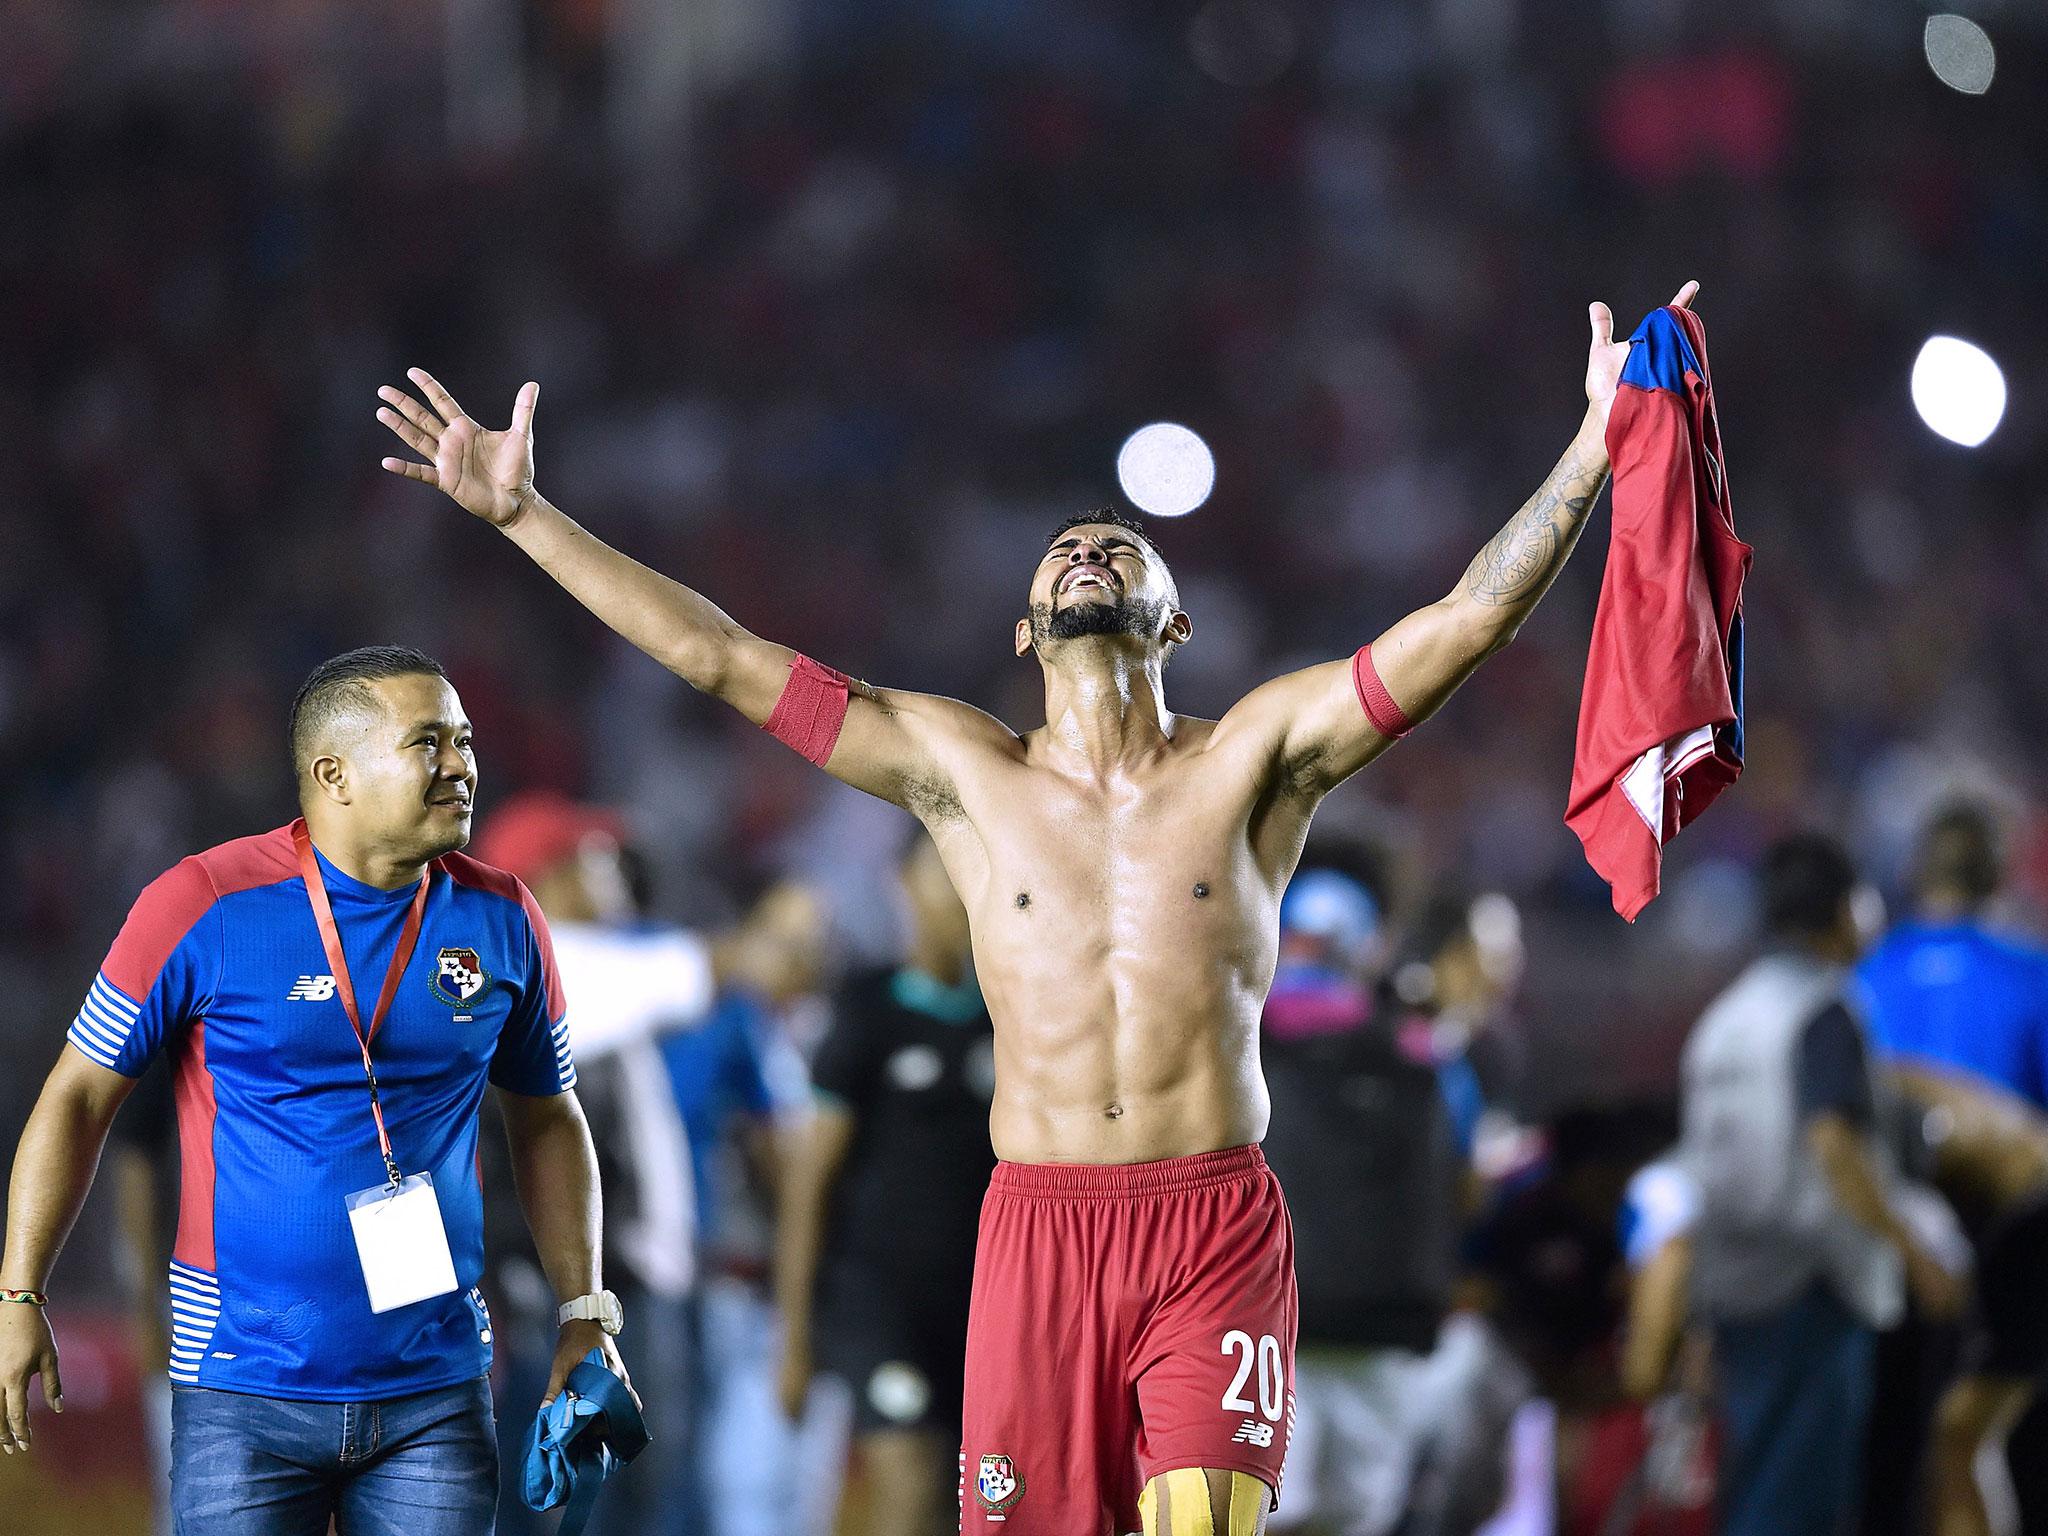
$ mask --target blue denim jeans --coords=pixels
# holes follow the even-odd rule
[[[326,1536],[332,1515],[338,1536],[491,1536],[494,1527],[498,1454],[488,1379],[483,1377],[450,1388],[379,1402],[345,1404],[269,1398],[196,1387],[172,1389],[172,1526],[175,1536]]]
[[[1777,1312],[1716,1327],[1715,1351],[1724,1433],[1720,1491],[1722,1536],[1844,1536],[1856,1522],[1864,1442],[1874,1386],[1876,1334],[1819,1284]]]

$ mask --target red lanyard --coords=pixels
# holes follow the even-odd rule
[[[366,1033],[363,1028],[344,950],[308,829],[302,819],[294,823],[292,833],[298,861],[339,997],[359,1044],[382,1156],[392,1185],[400,1183],[402,1178],[386,1128],[369,1046],[388,1013],[418,940],[431,881],[431,870],[424,872],[408,913]]]

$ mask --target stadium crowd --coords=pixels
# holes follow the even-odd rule
[[[1962,98],[1927,73],[1916,10],[1821,0],[1543,6],[1524,0],[1176,7],[790,4],[731,77],[696,82],[676,120],[619,106],[602,6],[508,5],[522,92],[506,127],[458,132],[467,36],[413,6],[186,4],[0,6],[0,743],[0,1125],[16,1125],[134,892],[186,852],[287,818],[284,703],[322,656],[370,640],[415,643],[445,661],[479,729],[483,816],[560,923],[618,928],[667,967],[637,1036],[578,1050],[633,1082],[658,1058],[670,1103],[605,1102],[607,1195],[669,1247],[607,1261],[633,1278],[636,1380],[673,1369],[677,1461],[632,1474],[679,1524],[616,1530],[824,1531],[850,1465],[849,1508],[935,1474],[950,1506],[943,1389],[895,1374],[832,1308],[888,1256],[834,1250],[829,1212],[916,1147],[868,1135],[919,1075],[976,1092],[969,1037],[856,1044],[847,1031],[973,1016],[902,818],[837,787],[628,650],[456,512],[379,475],[374,385],[423,360],[493,423],[528,376],[548,391],[540,465],[553,494],[618,545],[702,588],[744,622],[867,678],[961,697],[1027,724],[1036,680],[1005,643],[1046,526],[1107,497],[1122,437],[1156,418],[1194,426],[1220,465],[1209,505],[1158,532],[1200,633],[1170,672],[1177,709],[1214,714],[1257,678],[1349,650],[1449,584],[1572,425],[1585,301],[1605,297],[1627,325],[1682,271],[1703,277],[1739,529],[1759,550],[1747,601],[1749,770],[1672,852],[1663,899],[1624,929],[1561,820],[1600,545],[1591,540],[1543,612],[1449,709],[1324,808],[1325,901],[1298,922],[1275,1008],[1428,1024],[1373,1069],[1432,1151],[1383,1185],[1417,1266],[1366,1325],[1324,1314],[1327,1423],[1390,1456],[1332,1457],[1323,1478],[1413,1531],[1473,1527],[1454,1423],[1502,1478],[1573,1531],[1632,1530],[1628,1467],[1666,1425],[1660,1487],[1705,1519],[1711,1439],[1625,1406],[1625,1296],[1649,1247],[1618,1227],[1627,1181],[1670,1143],[1685,1032],[1763,939],[1758,866],[1780,834],[1826,827],[1902,911],[1919,833],[1959,793],[1996,808],[2008,834],[2000,921],[2038,928],[2048,897],[2038,738],[2048,723],[2048,654],[2035,641],[2048,549],[2036,463],[2048,436],[2048,310],[2040,302],[2048,197],[2031,105],[2048,85],[2041,23],[2013,16],[1995,91]],[[1918,428],[1904,382],[1920,339],[1942,329],[1991,340],[2015,387],[2001,433],[1969,455]],[[66,1258],[66,1301],[149,1311],[156,1266],[127,1272],[152,1230],[103,1205]],[[537,1321],[514,1229],[492,1251],[504,1388]],[[1319,1144],[1282,1159],[1289,1053],[1315,1060],[1314,1029],[1274,1047],[1276,1163],[1301,1213]],[[1370,1383],[1458,1405],[1425,1426],[1346,1420]],[[139,1104],[121,1128],[144,1209],[162,1146]],[[781,1326],[814,1290],[814,1385],[781,1355]],[[685,1153],[646,1185],[650,1144]]]

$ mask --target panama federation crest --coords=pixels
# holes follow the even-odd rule
[[[986,1454],[980,1457],[975,1487],[976,1496],[992,1521],[1005,1520],[1007,1512],[1022,1498],[1023,1481],[1016,1471],[1012,1458],[1006,1455]]]
[[[484,990],[491,980],[476,949],[469,947],[443,947],[439,952],[432,988],[436,997],[452,1007],[462,1007],[474,1001]]]

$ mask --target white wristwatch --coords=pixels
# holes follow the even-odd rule
[[[608,1289],[581,1296],[562,1305],[558,1310],[558,1324],[565,1324],[574,1320],[595,1320],[606,1334],[616,1336],[623,1330],[623,1309],[617,1296]]]

